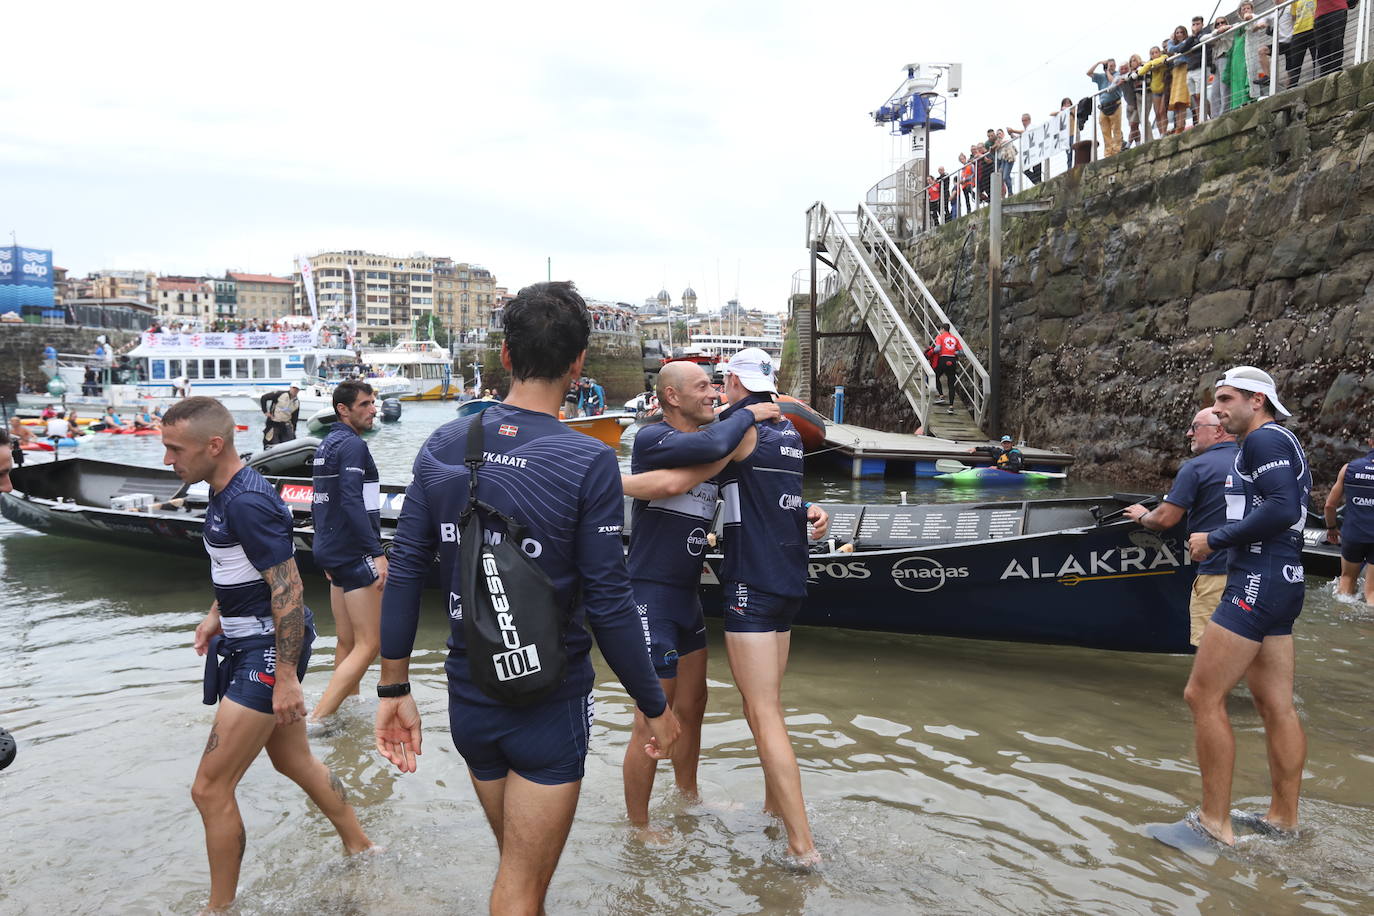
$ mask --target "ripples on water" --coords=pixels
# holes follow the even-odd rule
[[[1374,842],[1374,765],[1368,672],[1374,608],[1336,601],[1327,582],[1311,578],[1298,632],[1298,698],[1310,741],[1301,838],[1290,843],[1253,839],[1227,857],[1192,859],[1143,836],[1144,823],[1179,819],[1199,796],[1189,716],[1180,696],[1190,659],[802,628],[795,635],[785,699],[824,867],[811,875],[787,870],[780,826],[761,813],[762,778],[715,622],[711,623],[710,703],[703,737],[702,804],[688,805],[667,790],[666,766],[651,814],[670,834],[664,846],[643,846],[624,828],[619,767],[633,709],[602,665],[596,719],[578,816],[549,898],[550,913],[937,913],[1370,912]],[[193,912],[208,891],[202,832],[188,789],[213,712],[199,703],[201,662],[190,647],[191,632],[210,600],[206,564],[37,536],[1,521],[0,720],[20,740],[20,756],[0,778],[0,912]],[[401,778],[371,748],[372,699],[347,702],[334,732],[311,740],[317,754],[344,779],[369,834],[388,849],[367,861],[343,861],[333,829],[296,788],[259,760],[238,792],[250,839],[239,899],[242,913],[482,913],[496,862],[495,846],[448,733],[441,650],[447,623],[436,609],[425,618],[412,673],[426,731],[419,773]],[[1239,748],[1235,804],[1250,810],[1268,803],[1260,721],[1241,688],[1230,702]],[[407,405],[406,419],[372,439],[385,479],[401,481],[423,430],[450,416],[446,407]],[[326,684],[334,637],[323,587],[306,583],[321,633],[304,687],[311,702]],[[832,498],[893,499],[904,485],[912,501],[930,500],[934,489],[915,483],[887,487],[835,479],[815,487]],[[157,440],[128,439],[83,446],[89,456],[156,464]]]

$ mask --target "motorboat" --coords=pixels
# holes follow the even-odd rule
[[[365,351],[361,359],[369,365],[376,376],[406,379],[410,387],[409,392],[398,396],[403,400],[437,400],[455,398],[463,389],[462,376],[453,374],[453,361],[450,351],[433,340],[402,340],[386,351]]]

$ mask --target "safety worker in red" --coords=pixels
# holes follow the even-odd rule
[[[954,414],[953,404],[955,391],[956,371],[959,355],[964,349],[958,337],[952,333],[949,324],[945,322],[940,329],[940,333],[935,337],[934,346],[937,351],[937,363],[935,367],[935,380],[937,392],[936,404],[943,403],[947,404],[947,414]],[[940,382],[943,376],[946,380],[946,393],[941,395]],[[969,400],[964,397],[966,405]]]
[[[928,200],[929,220],[929,226],[933,228],[939,225],[941,212],[941,185],[939,177],[931,175],[926,191]]]

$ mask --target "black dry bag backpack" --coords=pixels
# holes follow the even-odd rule
[[[488,697],[506,705],[525,706],[546,698],[563,683],[566,669],[564,642],[569,610],[545,572],[521,549],[526,533],[523,525],[476,498],[477,469],[484,462],[482,415],[473,416],[466,441],[466,464],[470,477],[469,502],[460,519],[460,582],[464,637],[472,682]],[[496,544],[488,543],[482,528],[481,514],[501,520],[507,532]]]

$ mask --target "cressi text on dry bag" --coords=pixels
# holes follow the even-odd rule
[[[550,578],[520,547],[525,538],[525,526],[477,499],[477,469],[484,463],[482,414],[473,416],[466,440],[466,463],[470,479],[468,506],[460,518],[460,581],[464,637],[472,682],[488,697],[504,704],[518,706],[533,704],[549,696],[563,682],[566,669],[564,640],[570,609],[566,598],[561,600]],[[484,534],[481,515],[500,520],[506,527],[506,534],[490,544]]]

